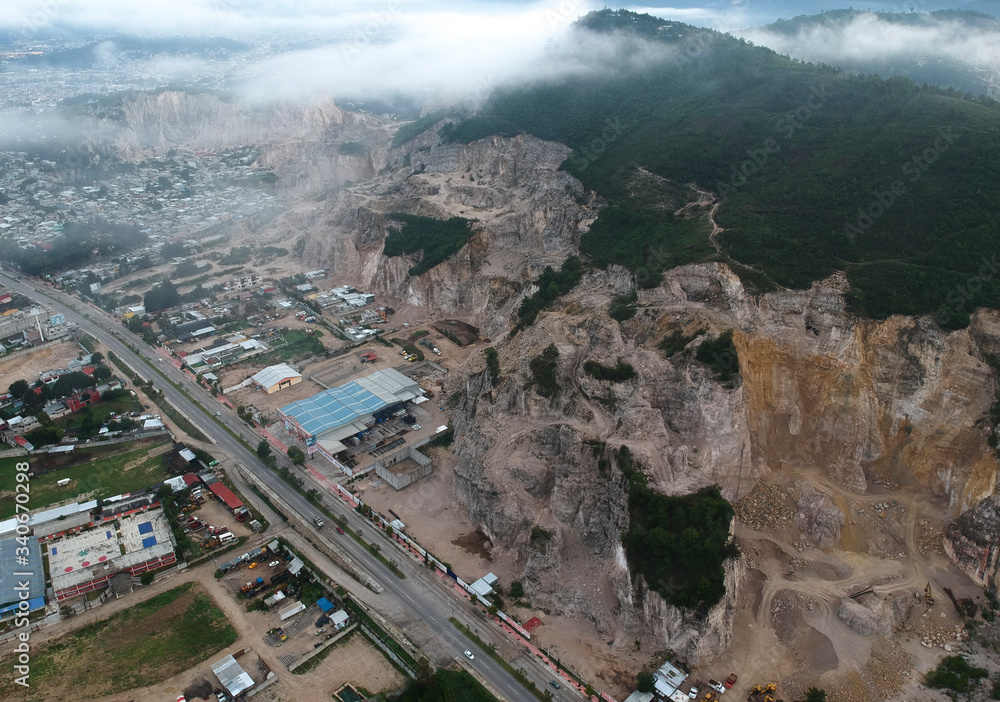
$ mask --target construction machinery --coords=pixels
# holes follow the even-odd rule
[[[925,585],[924,595],[925,601],[928,606],[929,607],[933,606],[935,602],[929,582]]]
[[[776,691],[777,686],[776,683],[768,683],[765,687],[758,684],[754,685],[747,697],[748,702],[775,702],[775,699],[773,695]]]

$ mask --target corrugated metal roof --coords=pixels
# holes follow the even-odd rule
[[[237,696],[254,685],[252,678],[245,672],[232,655],[228,655],[216,663],[211,666],[212,672],[219,678],[220,682],[233,697]]]
[[[220,482],[209,485],[211,491],[231,509],[236,510],[244,505],[229,488]]]
[[[260,371],[252,377],[253,382],[265,388],[268,388],[287,378],[302,378],[301,374],[286,364],[277,364],[266,368]]]
[[[389,405],[410,400],[421,394],[419,384],[393,369],[384,369],[336,388],[332,388],[305,399],[289,404],[279,409],[283,414],[295,418],[304,432],[311,436],[317,436],[359,420],[371,420],[371,415]]]
[[[24,536],[24,545],[19,544],[14,535],[0,540],[0,605],[6,605],[19,600],[19,592],[14,589],[20,582],[28,582],[30,599],[43,597],[45,593],[45,580],[41,549],[36,536]],[[27,562],[18,559],[24,559],[23,552],[19,557],[16,550],[20,548],[28,548]]]

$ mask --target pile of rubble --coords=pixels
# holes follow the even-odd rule
[[[931,525],[925,519],[920,519],[917,524],[918,528],[917,533],[918,549],[920,554],[925,556],[931,554],[935,554],[944,555],[944,550],[942,545],[944,534],[942,530]]]
[[[870,657],[864,668],[862,674],[870,692],[872,700],[883,700],[891,698],[900,691],[908,679],[913,666],[911,658],[900,645],[891,641],[878,642],[873,648]]]
[[[793,517],[793,513],[788,504],[789,493],[777,485],[761,482],[750,493],[733,504],[737,519],[749,528],[760,531],[765,531],[772,528],[785,526]]]
[[[961,626],[944,627],[934,631],[927,631],[926,628],[920,639],[920,644],[926,648],[940,648],[947,652],[951,652],[961,650],[964,642],[969,640],[970,636],[968,632]]]

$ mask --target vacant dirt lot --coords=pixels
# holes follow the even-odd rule
[[[39,380],[39,373],[47,370],[66,367],[69,361],[85,353],[75,341],[63,341],[38,349],[33,353],[11,359],[0,361],[0,387],[4,393],[8,386],[18,380],[23,379],[30,383]]]

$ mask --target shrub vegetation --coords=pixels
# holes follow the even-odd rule
[[[459,217],[454,217],[444,220],[421,216],[401,213],[390,213],[387,218],[403,224],[401,228],[389,228],[385,243],[384,254],[389,257],[405,255],[423,251],[419,262],[408,270],[409,276],[418,276],[446,260],[464,246],[473,234],[470,220]]]

